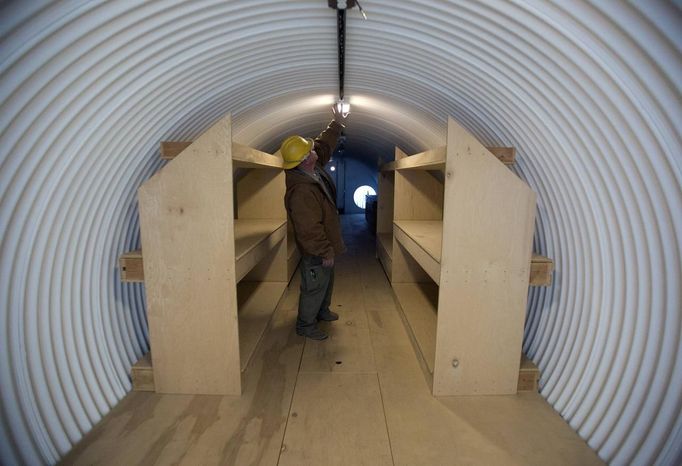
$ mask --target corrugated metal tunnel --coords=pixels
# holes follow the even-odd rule
[[[538,194],[534,250],[553,258],[557,266],[552,287],[531,289],[523,350],[541,367],[541,393],[600,456],[611,464],[678,464],[682,456],[682,96],[682,13],[676,2],[543,2],[363,0],[370,19],[363,21],[355,8],[347,18],[345,93],[352,106],[346,149],[372,159],[391,160],[396,145],[409,153],[444,145],[447,115],[451,115],[486,145],[516,147],[516,171]],[[143,287],[121,283],[116,265],[120,253],[140,247],[136,189],[159,168],[158,143],[162,140],[193,140],[226,112],[233,114],[234,140],[273,153],[282,138],[291,133],[313,134],[321,129],[337,96],[336,17],[323,0],[153,1],[62,1],[3,2],[0,6],[0,162],[1,294],[0,349],[2,463],[55,463],[130,390],[129,368],[148,348]]]

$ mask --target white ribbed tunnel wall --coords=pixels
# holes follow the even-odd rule
[[[554,2],[362,0],[370,20],[362,22],[356,9],[348,12],[345,89],[352,106],[346,150],[370,158],[391,158],[394,144],[411,153],[445,144],[446,118],[450,114],[486,144],[517,147],[516,171],[538,194],[535,250],[556,260],[554,285],[531,290],[523,349],[542,369],[541,393],[602,458],[613,464],[678,464],[682,459],[682,144],[681,140],[682,16],[674,2]],[[1,463],[53,464],[130,390],[129,368],[148,348],[143,287],[120,283],[116,264],[120,253],[140,247],[135,190],[160,167],[158,141],[194,138],[227,112],[233,113],[235,140],[271,152],[289,132],[313,134],[324,127],[337,92],[336,17],[324,0],[122,1],[31,1],[0,3],[0,278]]]

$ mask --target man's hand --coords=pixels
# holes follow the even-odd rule
[[[334,258],[329,258],[331,259],[324,258],[322,264],[322,266],[326,268],[330,268],[334,266]]]
[[[333,119],[338,123],[345,126],[346,121],[346,117],[344,117],[342,113],[338,112],[336,105],[333,105],[332,107]]]

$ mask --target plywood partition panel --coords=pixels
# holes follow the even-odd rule
[[[443,215],[443,198],[444,188],[441,182],[427,171],[406,171],[395,171],[394,216],[394,220],[441,220]]]
[[[392,228],[394,208],[394,179],[395,175],[393,171],[381,172],[380,170],[378,177],[378,195],[377,218],[377,233],[388,233],[392,232]]]
[[[516,394],[528,287],[536,197],[532,190],[493,156],[471,135],[450,118],[448,122],[445,198],[436,354],[433,395]]]
[[[284,205],[285,181],[285,172],[281,169],[249,169],[237,182],[237,218],[244,219],[286,219],[287,215]]]
[[[238,335],[235,266],[235,253],[231,145],[231,120],[228,114],[140,187],[138,193],[148,317],[156,391],[165,393],[240,395],[240,360]]]

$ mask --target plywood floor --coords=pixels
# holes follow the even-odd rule
[[[604,464],[538,393],[524,393],[514,396],[432,398],[395,304],[390,286],[374,254],[374,237],[369,234],[363,215],[343,216],[344,232],[349,251],[337,264],[333,308],[342,316],[338,322],[323,325],[331,333],[327,341],[315,342],[294,335],[299,280],[296,274],[245,374],[242,397],[162,395],[140,392],[130,393],[62,460],[63,464],[141,465],[164,464],[199,465],[410,465],[582,465]]]

